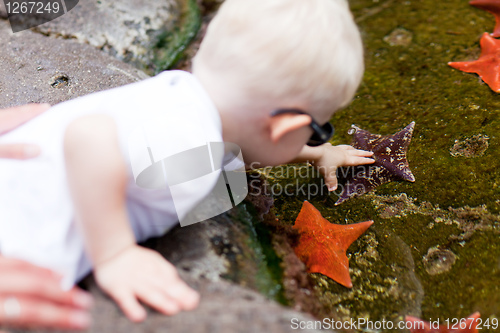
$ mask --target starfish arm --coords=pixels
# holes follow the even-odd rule
[[[407,323],[408,327],[412,327],[408,330],[412,333],[423,333],[432,332],[428,322],[423,321],[423,320],[416,317],[410,316],[406,316],[405,319]]]
[[[478,319],[480,318],[480,314],[479,312],[475,312],[467,318],[467,327],[470,327],[470,330],[466,332],[474,333],[478,333],[478,328],[477,328],[480,322]]]
[[[485,67],[484,62],[484,60],[474,60],[474,61],[452,62],[448,62],[449,66],[458,70],[469,73],[476,73],[480,75],[483,73]]]
[[[343,186],[342,191],[335,205],[338,205],[347,200],[353,197],[359,196],[372,190],[383,183],[380,178],[372,176],[377,173],[377,169],[380,169],[376,162],[375,164],[367,166],[358,166],[353,168],[346,179],[346,182]]]
[[[482,79],[492,90],[496,92],[500,92],[500,61],[496,61],[491,57],[485,58],[474,61],[468,62],[453,62],[447,63],[452,67],[459,70],[470,73],[475,73],[479,75]]]
[[[352,288],[352,282],[349,273],[349,265],[347,255],[341,250],[319,245],[314,252],[310,256],[307,263],[309,273],[320,273],[331,278],[331,279],[348,288]]]
[[[461,66],[464,68],[457,68],[465,72],[473,73],[477,73],[481,78],[492,90],[496,92],[500,92],[500,63],[496,64],[492,61],[484,61],[478,60],[467,65]]]
[[[482,79],[494,92],[500,92],[500,60],[498,55],[500,48],[500,41],[493,38],[487,33],[484,33],[480,42],[482,51],[478,60],[465,62],[453,62],[447,63],[452,67],[459,70],[470,73],[477,73]]]
[[[393,180],[405,180],[410,182],[414,182],[415,178],[410,169],[408,162],[404,159],[398,158],[396,154],[395,157],[391,156],[387,156],[380,159],[380,164],[384,170],[388,170],[384,174],[386,182],[389,182]]]
[[[469,4],[483,10],[485,10],[491,13],[495,16],[496,23],[494,31],[491,35],[494,37],[500,37],[500,3],[491,1],[492,0],[474,0],[469,2]]]
[[[330,228],[330,238],[337,240],[338,245],[340,249],[344,252],[346,252],[350,245],[362,235],[373,223],[373,221],[368,221],[364,222],[358,223],[353,224],[343,225],[332,224]]]
[[[498,93],[500,93],[500,68],[493,70],[492,71],[485,74],[481,75],[482,80],[494,91]]]
[[[500,41],[499,41],[492,37],[487,33],[485,32],[482,36],[480,40],[481,52],[480,58],[486,55],[492,54],[496,52],[500,46]]]
[[[382,135],[373,134],[354,125],[352,125],[351,128],[353,137],[353,141],[352,145],[354,148],[368,151],[372,151],[377,141]]]
[[[313,230],[327,226],[330,224],[327,220],[323,218],[321,214],[312,204],[307,201],[304,201],[300,212],[297,218],[293,227],[295,229],[300,233],[305,233],[311,230]]]
[[[389,176],[387,181],[403,179],[414,183],[415,179],[410,169],[407,159],[407,152],[412,138],[415,122],[412,122],[402,130],[392,136],[384,137],[384,141],[380,143],[380,151],[377,161],[380,165],[389,171]]]

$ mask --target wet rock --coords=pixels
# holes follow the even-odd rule
[[[145,68],[151,64],[153,57],[153,47],[161,33],[172,30],[176,21],[180,16],[180,5],[182,1],[171,0],[149,1],[141,0],[137,1],[117,0],[102,0],[100,1],[80,1],[76,7],[66,14],[52,21],[37,27],[34,30],[50,36],[61,37],[69,39],[75,39],[79,42],[89,44],[121,60],[132,63],[140,68]]]
[[[205,280],[195,279],[182,275],[184,279],[201,293],[201,302],[198,308],[190,312],[184,312],[168,318],[155,312],[149,312],[147,320],[141,324],[132,324],[110,300],[106,297],[93,285],[91,290],[96,298],[96,304],[93,311],[95,325],[87,332],[105,333],[118,332],[138,333],[147,332],[174,332],[178,333],[207,332],[228,333],[239,332],[243,333],[264,332],[292,332],[291,325],[292,319],[307,321],[315,320],[311,317],[285,308],[273,302],[266,299],[261,295],[255,292],[224,281],[212,282]],[[320,332],[315,330],[307,330],[307,332]]]
[[[162,253],[168,260],[194,278],[203,278],[215,282],[225,279],[260,292],[273,299],[281,288],[280,282],[274,278],[269,270],[264,252],[259,242],[251,220],[252,216],[248,213],[246,204],[242,204],[236,208],[215,218],[183,228],[177,227],[161,238],[149,240],[146,245]]]
[[[10,29],[8,22],[0,19],[0,39],[2,43],[0,50],[0,108],[34,102],[46,102],[54,104],[88,94],[97,91],[104,90],[138,81],[148,77],[142,72],[109,56],[89,45],[81,44],[71,40],[55,39],[29,31],[18,32],[14,34]]]
[[[201,301],[198,308],[189,312],[183,312],[171,317],[165,316],[148,309],[148,317],[142,324],[135,324],[129,321],[112,301],[100,291],[92,278],[88,278],[85,283],[94,297],[95,303],[92,310],[93,324],[91,328],[84,332],[93,333],[112,333],[116,332],[139,333],[147,332],[152,333],[168,332],[183,333],[201,332],[231,333],[238,332],[242,333],[269,332],[277,333],[302,331],[313,332],[320,332],[316,330],[292,330],[292,320],[310,322],[315,319],[308,315],[285,308],[253,291],[230,283],[226,281],[211,282],[205,279],[194,279],[181,271],[181,277],[201,294]],[[14,332],[21,333],[26,332],[20,330]],[[36,330],[31,332],[49,332]]]
[[[392,46],[408,46],[411,44],[413,37],[413,33],[403,28],[396,28],[388,35],[383,38],[383,40],[387,43]]]
[[[454,157],[463,157],[470,158],[483,156],[489,146],[489,137],[486,135],[479,134],[463,140],[455,140],[454,145],[450,149],[450,154]]]
[[[228,236],[229,233],[228,226],[213,220],[212,219],[183,228],[177,227],[161,238],[147,242],[148,246],[158,251],[187,275],[194,279],[202,278],[214,282],[220,281],[222,276],[228,272],[231,264],[227,258],[221,255],[219,250],[222,245],[230,243]]]
[[[223,216],[181,228],[177,227],[162,237],[149,240],[143,245],[156,250],[176,266],[182,279],[201,293],[201,305],[193,311],[181,313],[171,317],[164,316],[152,310],[148,310],[148,319],[142,324],[133,324],[124,316],[115,303],[102,293],[91,276],[87,277],[81,284],[94,295],[95,305],[92,311],[94,325],[87,332],[91,333],[126,332],[131,333],[154,332],[174,332],[178,333],[205,332],[229,333],[238,332],[246,333],[261,332],[292,332],[292,319],[307,322],[316,320],[311,316],[282,306],[266,298],[257,292],[221,279],[231,272],[231,266],[238,265],[229,256],[218,253],[217,249],[224,243],[226,248],[243,246],[236,236],[238,227],[227,218]],[[256,273],[242,267],[246,282],[250,283]],[[313,329],[306,332],[319,332]]]
[[[456,261],[456,255],[451,251],[447,249],[439,249],[439,247],[434,247],[429,249],[423,260],[424,267],[428,274],[433,275],[441,274],[450,270]]]
[[[308,274],[304,263],[298,258],[290,244],[291,242],[290,236],[283,234],[278,234],[273,236],[273,245],[278,255],[282,261],[284,294],[286,298],[295,310],[311,313],[318,317],[327,317],[331,318],[336,317],[331,315],[327,309],[318,301],[314,290],[315,282],[312,277]],[[337,317],[336,319],[341,319]]]
[[[155,328],[180,332],[256,332],[260,331],[279,332],[291,332],[291,319],[310,321],[314,319],[308,315],[285,308],[267,299],[257,292],[228,282],[222,277],[235,279],[237,283],[254,288],[259,287],[256,279],[259,272],[254,258],[247,259],[255,249],[249,248],[243,238],[249,237],[234,220],[239,208],[219,217],[182,228],[177,227],[163,237],[148,241],[145,245],[158,251],[178,268],[182,278],[199,291],[202,297],[201,305],[195,311],[168,318],[152,313],[147,328],[139,332],[156,332]],[[131,325],[118,314],[112,314],[111,317],[121,317],[125,325]],[[108,332],[101,328],[92,331],[99,332]],[[124,331],[128,331],[124,325]]]

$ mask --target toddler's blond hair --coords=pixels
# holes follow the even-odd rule
[[[194,61],[194,70],[198,66],[202,66],[214,76],[225,79],[241,88],[251,92],[252,96],[268,96],[271,100],[285,102],[299,100],[306,101],[309,111],[317,115],[330,115],[336,110],[346,105],[351,101],[363,75],[363,49],[360,34],[345,0],[226,0],[209,26],[206,36]]]

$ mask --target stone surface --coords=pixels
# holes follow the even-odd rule
[[[230,283],[226,281],[210,282],[205,279],[193,279],[185,274],[180,274],[184,279],[201,293],[201,302],[198,308],[190,312],[183,312],[172,317],[168,317],[152,311],[148,311],[148,317],[142,324],[134,324],[127,319],[110,299],[100,292],[92,279],[86,280],[95,299],[95,303],[92,313],[94,322],[91,328],[84,332],[93,333],[121,332],[134,333],[152,332],[199,333],[208,332],[221,333],[238,333],[271,332],[275,333],[303,331],[314,333],[319,330],[300,330],[292,329],[292,318],[296,321],[313,321],[314,319],[308,315],[287,309],[253,291]],[[27,332],[18,329],[17,333]]]
[[[94,287],[91,289],[96,301],[93,311],[94,325],[88,332],[126,332],[130,333],[147,332],[174,332],[178,333],[205,332],[229,333],[238,332],[291,332],[291,318],[306,321],[314,320],[310,317],[284,308],[266,299],[257,293],[224,281],[212,282],[205,280],[193,280],[183,275],[183,278],[200,291],[202,298],[200,305],[197,309],[191,312],[184,312],[172,317],[167,317],[150,311],[147,320],[141,324],[134,324],[124,317],[119,309],[110,300]],[[308,330],[308,332],[318,332],[315,330]]]
[[[30,31],[26,31],[13,34],[7,21],[0,20],[0,40],[2,44],[0,51],[0,108],[34,102],[46,102],[54,104],[93,92],[112,88],[141,80],[148,77],[142,72],[109,56],[89,45],[81,44],[71,40],[56,39],[47,37]]]
[[[291,329],[291,321],[294,317],[298,320],[307,321],[314,320],[310,317],[282,307],[277,304],[266,299],[260,294],[224,281],[212,282],[197,279],[193,281],[185,277],[188,282],[201,292],[201,305],[193,312],[184,312],[172,317],[167,317],[154,312],[150,312],[146,321],[141,324],[133,324],[121,314],[120,310],[108,299],[97,290],[93,289],[93,293],[96,299],[96,303],[93,312],[95,323],[89,331],[98,333],[109,332],[125,332],[129,333],[152,332],[200,333],[205,332],[223,333],[252,332],[271,332],[275,333],[296,331]],[[315,330],[307,330],[307,332],[320,332]]]
[[[254,227],[254,223],[258,223],[247,210],[249,203],[244,203],[226,213],[212,219],[186,227],[177,227],[161,238],[148,240],[145,245],[158,251],[177,267],[182,270],[194,279],[206,279],[213,282],[217,282],[223,279],[229,280],[234,283],[255,290],[272,299],[282,299],[279,297],[281,278],[275,276],[270,270],[268,264],[269,258],[264,255],[263,245],[258,233]]]
[[[221,279],[221,275],[227,275],[234,263],[224,250],[218,251],[222,248],[241,247],[241,241],[234,237],[236,227],[225,215],[183,228],[177,227],[163,237],[148,241],[145,245],[157,250],[177,267],[182,278],[201,293],[201,304],[195,311],[181,313],[172,317],[167,317],[154,312],[149,312],[148,320],[142,324],[134,325],[123,316],[117,307],[100,292],[91,278],[86,279],[85,283],[96,298],[96,305],[93,311],[95,323],[90,332],[174,332],[178,333],[205,332],[229,333],[238,332],[292,332],[291,323],[292,318],[302,321],[314,321],[311,316],[281,306],[256,292]],[[251,281],[253,277],[247,276],[247,280]],[[316,332],[314,329],[307,332]]]
[[[35,31],[52,36],[75,39],[80,42],[89,44],[110,54],[121,60],[132,63],[140,68],[144,68],[151,64],[153,57],[153,47],[157,40],[158,35],[165,31],[173,29],[175,21],[179,19],[182,0],[164,0],[156,1],[136,0],[132,1],[124,0],[102,0],[100,1],[80,1],[76,7],[66,14],[52,21],[34,28]]]
[[[92,311],[93,325],[87,332],[92,333],[121,332],[133,333],[152,332],[200,333],[204,332],[233,333],[274,332],[272,333],[303,331],[292,329],[292,318],[296,321],[310,322],[316,320],[309,315],[286,308],[252,290],[221,279],[230,269],[231,263],[225,255],[218,254],[219,239],[227,247],[238,246],[238,240],[229,238],[234,232],[232,222],[224,216],[182,228],[177,227],[163,237],[147,241],[144,245],[157,250],[177,267],[182,279],[201,293],[201,302],[198,308],[190,312],[184,312],[172,317],[164,316],[154,311],[148,310],[148,319],[140,324],[133,324],[125,317],[115,303],[102,293],[91,276],[87,277],[81,284],[94,295],[95,305]],[[320,332],[310,329],[306,332]],[[253,277],[247,277],[249,281]],[[15,331],[21,333],[26,331]]]

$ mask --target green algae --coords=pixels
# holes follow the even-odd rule
[[[282,278],[280,267],[280,260],[276,255],[272,247],[269,232],[260,222],[254,208],[248,203],[243,203],[232,210],[232,220],[244,236],[239,242],[246,245],[247,250],[241,251],[237,259],[232,261],[236,262],[236,267],[223,277],[256,290],[270,299],[286,304],[286,300],[283,295]]]
[[[395,182],[381,186],[372,194],[349,200],[338,207],[334,205],[339,194],[328,194],[320,175],[311,172],[300,175],[291,171],[313,168],[300,165],[261,171],[275,189],[290,188],[289,193],[276,191],[273,212],[282,224],[292,226],[304,200],[312,202],[328,220],[337,223],[352,223],[373,219],[375,223],[368,232],[348,249],[354,288],[348,291],[328,278],[318,274],[311,275],[316,282],[318,300],[333,313],[346,317],[399,320],[406,314],[441,320],[465,317],[479,310],[483,319],[500,317],[500,174],[499,119],[500,97],[479,79],[477,75],[463,73],[448,67],[447,62],[476,59],[480,53],[479,39],[483,32],[493,30],[494,22],[492,15],[468,5],[467,1],[458,0],[439,2],[428,0],[411,1],[379,0],[349,0],[351,7],[359,25],[365,45],[366,73],[362,84],[351,105],[333,115],[332,122],[338,130],[331,143],[342,144],[351,142],[347,131],[352,123],[375,133],[386,135],[394,133],[413,121],[417,124],[407,157],[417,182]],[[436,247],[453,253],[457,258],[449,270],[431,276],[425,268],[424,259],[430,249]],[[472,151],[464,150],[463,144],[482,140]],[[483,332],[494,332],[484,327]]]
[[[484,31],[490,31],[495,23],[491,15],[468,5],[467,1],[394,1],[382,11],[359,22],[366,49],[366,75],[355,99],[350,107],[337,113],[332,120],[341,135],[335,138],[335,142],[348,142],[346,131],[352,122],[373,132],[384,134],[391,134],[415,119],[417,124],[409,156],[413,172],[418,180],[415,185],[403,183],[389,185],[380,190],[385,194],[404,192],[411,196],[446,207],[475,206],[491,203],[500,193],[497,185],[500,181],[497,162],[500,158],[499,139],[500,121],[497,115],[500,97],[479,80],[476,75],[463,73],[449,67],[446,62],[473,59],[479,54],[479,38]],[[455,141],[478,134],[490,136],[490,146],[483,156],[471,161],[450,156],[449,151]],[[408,46],[390,46],[383,38],[399,27],[414,33],[412,43]],[[361,17],[369,8],[380,6],[380,2],[366,1],[350,1],[355,17]],[[489,204],[490,208],[498,212],[498,205]]]
[[[446,216],[434,216],[429,210],[442,215],[454,215],[447,208],[458,210],[473,207],[484,207],[481,214],[476,211],[476,216],[485,216],[491,224],[499,222],[500,174],[499,166],[500,152],[498,143],[500,130],[499,112],[500,96],[492,91],[474,74],[461,73],[447,66],[447,62],[476,59],[480,52],[479,39],[483,32],[492,30],[494,23],[492,15],[468,5],[468,1],[454,1],[438,2],[425,1],[396,1],[376,15],[366,17],[359,23],[366,48],[366,76],[351,107],[337,113],[332,120],[341,134],[336,140],[346,142],[349,138],[344,134],[351,122],[375,132],[388,135],[415,119],[417,125],[408,158],[417,181],[413,184],[404,182],[389,184],[378,189],[377,194],[394,195],[404,193],[417,198],[422,209],[399,217],[395,216],[382,222],[385,227],[398,235],[411,249],[416,265],[415,270],[425,290],[422,311],[423,318],[451,318],[464,317],[479,310],[484,318],[499,315],[498,289],[500,284],[498,269],[500,257],[500,237],[494,225],[474,232],[462,241],[459,236],[466,234],[465,226],[452,222],[445,224]],[[448,272],[431,277],[425,270],[422,259],[429,248],[438,245],[448,248],[457,255],[457,261]],[[475,158],[455,157],[449,152],[456,142],[479,136],[489,137],[489,146]],[[398,27],[413,32],[412,42],[407,47],[388,45],[383,39]],[[350,1],[355,17],[360,17],[370,8],[381,5],[373,1]],[[370,205],[365,199],[357,201],[363,206]],[[422,211],[424,201],[428,212]]]
[[[154,73],[156,74],[165,70],[173,69],[178,62],[183,58],[186,49],[196,36],[201,26],[202,17],[201,16],[201,11],[196,0],[186,0],[181,2],[182,8],[182,12],[179,21],[175,24],[176,28],[172,30],[166,31],[159,36],[157,44],[155,46]]]

